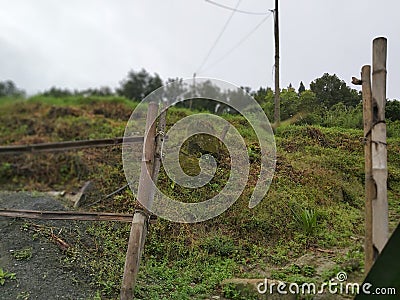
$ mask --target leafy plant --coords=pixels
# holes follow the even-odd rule
[[[13,253],[13,257],[18,260],[29,260],[32,256],[32,247],[27,247],[19,250],[15,250]]]
[[[303,265],[302,271],[303,275],[307,277],[311,277],[315,275],[316,272],[315,267],[307,265],[305,265],[304,267]]]
[[[293,211],[294,217],[296,221],[301,227],[304,233],[308,235],[309,236],[315,233],[315,231],[317,227],[317,214],[315,210],[314,209],[302,208],[300,212],[297,212]]]
[[[0,270],[0,285],[4,285],[7,278],[8,279],[12,280],[16,279],[16,274],[14,273],[10,273],[6,271],[4,271],[1,267]]]

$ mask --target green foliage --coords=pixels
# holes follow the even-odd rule
[[[317,214],[315,210],[306,208],[301,208],[299,212],[298,210],[297,212],[293,210],[293,214],[296,221],[306,235],[313,235],[317,227]]]
[[[3,270],[4,269],[0,267],[0,285],[4,285],[7,279],[14,280],[16,279],[16,275],[15,273],[11,273]]]
[[[363,247],[360,245],[354,245],[351,250],[346,253],[343,257],[339,257],[336,261],[339,265],[341,269],[342,270],[349,274],[360,270],[364,267],[364,254]]]
[[[32,256],[32,247],[25,247],[25,248],[17,250],[14,250],[12,253],[13,257],[17,260],[29,260]]]
[[[400,138],[400,120],[392,121],[388,120],[387,123],[387,137],[390,138]]]
[[[306,89],[302,81],[301,80],[298,90],[298,94],[302,95],[300,94],[306,90]]]
[[[317,98],[314,92],[310,90],[305,90],[299,94],[299,98],[297,110],[299,112],[311,113],[317,111],[318,107]]]
[[[278,151],[276,172],[267,197],[254,209],[248,209],[248,201],[258,174],[256,170],[261,154],[254,132],[243,117],[233,114],[222,114],[228,121],[236,127],[246,142],[252,170],[248,185],[236,203],[218,218],[197,224],[177,224],[160,219],[150,226],[135,293],[140,299],[207,299],[213,294],[224,293],[232,297],[244,297],[233,287],[224,287],[221,283],[225,278],[259,276],[273,267],[289,265],[275,276],[297,282],[316,276],[314,266],[294,266],[294,261],[309,251],[309,247],[334,248],[340,251],[362,242],[351,239],[363,235],[363,184],[364,176],[362,130],[332,127],[288,125],[277,128],[275,137]],[[49,141],[71,138],[103,137],[121,135],[132,107],[137,104],[124,98],[111,98],[72,96],[63,98],[36,97],[27,101],[4,106],[0,114],[1,130],[0,137],[4,144],[29,141],[33,137],[45,138]],[[91,149],[60,154],[36,154],[32,156],[7,157],[0,166],[0,183],[4,186],[16,181],[25,189],[39,183],[42,190],[54,189],[54,183],[75,188],[89,177],[98,187],[94,201],[125,184],[119,147],[104,149]],[[85,232],[89,237],[82,238],[82,243],[70,243],[74,246],[64,254],[66,266],[82,268],[88,274],[93,285],[107,298],[116,298],[119,291],[130,225],[100,223],[92,223]],[[177,184],[172,188],[161,169],[158,185],[181,201],[202,201],[221,188],[229,175],[224,166],[218,166],[216,178],[202,190],[198,189],[190,194]],[[389,174],[388,180],[391,220],[398,220],[399,207],[400,177],[399,138],[388,138]],[[96,210],[119,212],[132,212],[135,207],[135,197],[127,191],[91,207]],[[311,90],[303,91],[300,96],[288,88],[284,94],[286,107],[294,112],[313,106],[316,96]],[[338,261],[340,268],[352,272],[361,272],[362,251],[352,249],[352,253]],[[168,112],[167,126],[192,113],[190,110],[173,107]],[[349,106],[338,104],[332,108],[338,116],[348,114],[350,110]],[[398,137],[396,132],[399,121],[388,122],[388,132]],[[321,120],[327,116],[326,111],[315,109],[308,115],[315,115]],[[269,90],[262,105],[266,108],[273,93]],[[332,254],[337,258],[343,254]]]
[[[292,88],[287,88],[289,89],[284,89],[282,90],[280,95],[281,113],[281,119],[284,120],[288,119],[293,116],[298,112],[299,101],[299,97],[295,90]]]
[[[207,237],[202,244],[202,247],[208,252],[206,253],[217,255],[215,256],[227,257],[231,256],[237,249],[234,242],[231,237],[225,236],[217,236],[219,235],[211,237]]]
[[[323,272],[321,276],[321,280],[325,282],[330,280],[336,278],[336,276],[339,272],[343,272],[343,269],[339,266],[341,265],[336,265],[331,268],[323,271]]]
[[[79,266],[92,275],[96,288],[100,289],[103,294],[108,296],[117,294],[119,290],[122,277],[126,251],[127,238],[129,235],[129,225],[116,223],[98,222],[88,227],[86,231],[90,238],[91,243],[97,246],[89,251],[90,255],[85,255],[85,250],[88,244],[80,242],[82,237],[78,237],[76,242],[73,247],[69,248],[64,259],[64,264],[68,267],[74,267]]]
[[[260,87],[257,91],[251,92],[251,96],[261,105],[266,101],[267,94],[271,93],[271,92],[273,93],[271,88],[267,87],[267,88]]]
[[[386,109],[385,107],[386,118],[391,121],[400,121],[400,101],[396,100],[386,101]]]
[[[73,96],[73,92],[67,89],[64,89],[55,87],[51,87],[49,90],[45,91],[41,94],[41,96],[59,98],[69,97]]]
[[[348,128],[361,129],[363,128],[363,124],[362,105],[358,105],[355,107],[347,106],[341,102],[339,102],[331,107],[328,111],[326,111],[320,125],[327,127],[337,127]]]
[[[315,267],[307,265],[303,266],[295,265],[297,264],[293,264],[279,270],[273,270],[271,273],[271,278],[275,279],[290,283],[294,283],[301,284],[306,282],[309,283],[316,282],[314,277],[316,273]]]
[[[319,99],[314,91],[310,90],[305,90],[299,94],[292,88],[290,88],[281,90],[281,119],[289,124],[300,124],[319,125],[327,127],[357,128],[362,129],[362,106],[360,105],[354,107],[345,104],[338,100],[332,101],[332,104],[328,107]],[[269,91],[265,98],[265,102],[262,106],[268,117],[271,119],[273,115],[274,105],[273,92]]]
[[[120,84],[120,88],[116,90],[118,94],[132,100],[140,101],[149,94],[158,88],[162,86],[162,80],[156,72],[154,75],[149,74],[145,69],[141,69],[143,70],[137,72],[133,70],[129,71],[126,79],[122,80]]]
[[[360,103],[361,99],[361,95],[355,90],[348,87],[344,81],[339,79],[336,75],[332,75],[325,73],[322,77],[315,79],[310,85],[310,89],[315,93],[318,100],[321,105],[327,109],[329,109],[334,105],[340,102],[344,103],[347,106],[351,106],[355,107]]]
[[[111,88],[110,88],[106,86],[103,86],[99,88],[90,88],[80,91],[74,93],[77,95],[82,95],[86,97],[109,97],[114,96],[114,93]]]
[[[216,258],[204,256],[192,256],[169,262],[151,259],[146,260],[139,273],[138,281],[135,290],[135,296],[140,299],[198,299],[204,299],[211,294],[214,289],[216,289],[221,281],[232,276],[236,265],[231,259],[223,260]]]
[[[45,97],[62,98],[78,96],[89,97],[109,97],[114,96],[112,89],[106,86],[102,86],[104,87],[96,88],[90,88],[82,90],[78,90],[72,91],[68,89],[64,88],[64,89],[56,87],[51,87],[50,89],[43,92],[38,95],[38,96]]]
[[[23,97],[25,96],[25,92],[17,87],[13,81],[9,80],[5,81],[1,81],[0,84],[0,98],[3,97],[13,97],[11,98],[19,97]]]
[[[120,104],[130,108],[130,109],[134,109],[136,107],[137,103],[131,101],[124,97],[118,96],[89,96],[79,95],[57,96],[50,96],[37,95],[30,97],[27,101],[27,103],[36,103],[52,105],[57,106],[77,106],[94,105],[103,103],[116,104]]]
[[[223,285],[222,290],[223,296],[231,300],[257,300],[258,298],[257,293],[254,288],[248,285],[242,284],[241,284],[228,283]]]

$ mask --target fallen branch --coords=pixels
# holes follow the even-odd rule
[[[26,210],[0,209],[0,216],[19,218],[37,219],[48,220],[72,220],[95,221],[109,221],[132,222],[133,214],[110,213],[94,212],[88,212],[66,211],[48,211]]]
[[[67,249],[71,247],[71,246],[59,237],[52,232],[51,231],[50,236],[52,239],[62,251],[66,251]]]

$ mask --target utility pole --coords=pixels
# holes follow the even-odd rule
[[[193,76],[193,82],[191,99],[189,101],[189,108],[191,111],[192,107],[193,100],[196,96],[195,88],[196,82],[196,73],[194,73]]]
[[[280,122],[280,96],[279,75],[279,21],[278,4],[278,0],[275,0],[274,19],[274,26],[275,48],[275,85],[274,106],[274,122],[276,127],[278,127]]]

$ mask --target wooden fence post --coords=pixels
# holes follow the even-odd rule
[[[144,247],[150,213],[144,210],[136,210],[132,222],[126,257],[123,278],[120,295],[120,300],[129,300],[133,299],[135,285],[139,268],[141,255]],[[153,174],[153,169],[155,157],[156,123],[155,121],[158,113],[158,104],[151,102],[153,103],[149,103],[146,121],[145,138],[144,142],[140,176],[137,197],[140,202],[148,202],[152,194],[151,187],[151,178]],[[148,173],[151,177],[147,176]]]
[[[361,73],[363,108],[363,116],[364,134],[365,144],[364,148],[365,158],[365,239],[364,243],[365,261],[365,273],[368,273],[373,264],[374,260],[372,234],[372,201],[374,198],[376,193],[375,188],[375,184],[372,177],[371,133],[372,125],[372,103],[371,80],[371,68],[368,64],[362,67]]]
[[[388,212],[387,189],[387,155],[386,132],[385,114],[386,98],[386,73],[387,41],[385,37],[380,37],[373,40],[373,48],[372,87],[372,127],[371,131],[372,175],[375,185],[375,196],[372,202],[373,245],[377,255],[382,251],[388,239],[389,234],[388,225]]]

